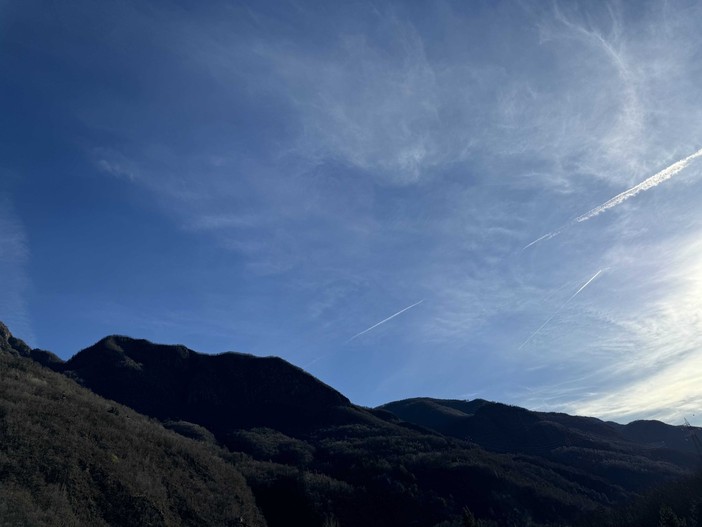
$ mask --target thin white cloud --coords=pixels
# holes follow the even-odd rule
[[[26,234],[23,226],[14,213],[12,205],[9,199],[0,195],[0,289],[2,293],[0,297],[0,320],[4,322],[14,334],[30,342],[34,340],[30,322],[26,294],[29,283],[26,267],[29,255],[29,248]]]
[[[645,84],[628,49],[623,35],[624,31],[621,12],[611,4],[606,5],[604,20],[600,25],[606,28],[593,26],[588,20],[578,23],[571,19],[555,4],[555,18],[566,30],[567,37],[581,40],[603,55],[614,68],[620,80],[620,91],[615,97],[621,99],[622,103],[615,115],[611,128],[603,136],[601,142],[602,150],[610,157],[632,157],[632,152],[638,152],[643,146],[640,141],[638,147],[635,141],[640,140],[645,128],[645,110],[642,105],[640,92]]]
[[[628,368],[623,364],[609,364],[598,373],[607,380],[605,384],[597,385],[597,379],[590,378],[590,390],[583,390],[583,382],[577,382],[569,401],[564,404],[562,392],[554,402],[564,411],[580,415],[589,415],[626,422],[636,419],[658,419],[671,423],[679,424],[685,416],[695,415],[694,422],[701,423],[702,394],[699,389],[702,379],[702,373],[699,366],[702,360],[698,342],[694,349],[681,349],[680,344],[668,350],[669,360],[658,360],[648,365],[638,356],[629,356],[626,360],[630,363]],[[648,353],[654,353],[650,346],[646,346]]]
[[[29,253],[26,235],[20,222],[12,211],[12,208],[9,200],[0,196],[0,248],[0,262],[11,264],[25,264]]]
[[[296,110],[302,118],[304,133],[298,137],[291,150],[313,159],[336,158],[360,168],[386,184],[403,185],[415,183],[426,176],[428,171],[447,161],[456,161],[461,155],[451,149],[454,142],[442,125],[440,114],[442,103],[434,67],[427,58],[422,37],[410,21],[401,19],[391,13],[383,13],[371,22],[380,27],[389,42],[377,42],[364,35],[347,33],[339,35],[338,42],[332,42],[331,53],[291,53],[287,44],[272,42],[257,50],[286,88]]]
[[[518,404],[540,409],[548,409],[593,416],[624,422],[642,418],[655,418],[678,424],[683,416],[695,414],[700,423],[702,400],[702,369],[702,245],[697,234],[681,236],[677,239],[632,245],[621,251],[626,258],[615,263],[616,267],[606,284],[608,294],[606,303],[593,298],[561,322],[570,330],[549,335],[548,341],[526,359],[529,366],[543,366],[544,370],[533,374],[533,380],[526,392],[515,396]],[[552,384],[554,378],[563,379],[559,384]],[[563,349],[573,349],[573,354],[563,353]]]
[[[693,58],[692,49],[699,49],[690,18],[696,12],[673,2],[647,4],[634,14],[630,5],[612,3],[593,5],[560,2],[543,9],[535,19],[543,49],[553,52],[554,62],[546,67],[550,82],[545,86],[526,74],[520,81],[528,89],[529,97],[520,101],[518,119],[509,119],[511,145],[516,145],[521,156],[527,151],[533,159],[542,158],[544,165],[533,168],[526,181],[538,185],[547,185],[550,192],[559,195],[590,190],[593,182],[605,181],[609,185],[627,188],[643,173],[651,173],[660,159],[679,157],[681,152],[691,149],[702,131],[700,124],[700,110],[690,99],[692,78],[697,78],[699,71]],[[530,73],[543,71],[535,63]],[[515,82],[506,81],[506,89],[511,90]]]
[[[93,149],[93,160],[97,169],[102,172],[118,178],[124,178],[133,181],[138,178],[139,173],[134,163],[121,153],[111,149],[101,147]]]

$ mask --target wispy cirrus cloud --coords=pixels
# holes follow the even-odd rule
[[[434,68],[427,58],[422,39],[412,24],[387,13],[370,21],[387,35],[387,42],[372,41],[362,34],[342,34],[330,52],[322,55],[293,53],[276,42],[258,50],[263,59],[268,61],[272,71],[289,90],[294,110],[301,116],[302,132],[291,146],[295,152],[313,159],[338,158],[374,175],[383,183],[400,185],[414,183],[442,163],[459,159],[461,153],[452,151],[439,114],[442,104]]]
[[[0,289],[2,293],[0,297],[0,320],[4,322],[14,334],[18,335],[32,343],[34,339],[29,317],[28,305],[26,296],[29,283],[29,278],[26,268],[29,256],[29,248],[25,229],[13,211],[12,203],[8,197],[0,195]]]
[[[665,159],[679,158],[698,147],[700,128],[696,123],[699,110],[687,98],[689,82],[699,74],[691,53],[692,30],[689,7],[676,2],[646,5],[636,23],[632,23],[631,7],[624,4],[607,3],[594,10],[580,3],[559,2],[543,8],[531,7],[541,44],[540,55],[546,64],[527,63],[531,69],[523,76],[519,69],[505,84],[498,114],[505,130],[498,145],[507,145],[513,155],[540,159],[541,163],[532,165],[528,181],[549,187],[555,196],[592,190],[592,184],[605,184],[620,188],[630,186],[645,173],[651,173]],[[546,71],[543,80],[533,73]]]
[[[120,152],[110,148],[98,147],[93,150],[92,154],[94,163],[97,169],[102,172],[118,178],[125,178],[133,182],[138,176],[138,170],[132,161]]]
[[[564,349],[578,342],[579,353],[572,355],[561,355],[561,361],[555,362],[542,356],[533,363],[552,370],[547,375],[561,379],[558,383],[546,383],[527,389],[518,396],[526,405],[543,408],[553,408],[582,415],[594,415],[623,422],[639,418],[655,418],[678,423],[685,416],[698,415],[702,397],[696,386],[702,379],[700,368],[702,341],[702,247],[697,236],[685,235],[673,240],[664,240],[654,243],[638,243],[628,248],[626,261],[616,257],[622,265],[603,276],[600,289],[610,300],[604,305],[592,298],[580,311],[565,314],[561,324],[568,332],[555,332],[547,337],[553,350]],[[582,319],[590,320],[589,325],[596,328],[586,341],[576,334],[583,331]],[[631,295],[631,287],[637,288],[637,294]]]

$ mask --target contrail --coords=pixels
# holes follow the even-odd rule
[[[396,317],[408,310],[424,302],[424,298],[418,302],[407,307],[370,327],[348,339],[344,344],[348,344],[349,343],[358,337],[366,333]],[[307,368],[322,359],[336,352],[332,351],[325,354],[323,354],[315,358],[302,367]]]
[[[559,228],[536,239],[525,246],[521,249],[524,250],[540,242],[541,241],[550,239],[558,235],[573,223],[575,222],[573,220]]]
[[[603,272],[603,269],[600,269],[582,286],[569,298],[567,302],[569,302],[583,290],[593,281]]]
[[[621,193],[599,206],[592,209],[574,220],[576,222],[582,222],[592,218],[634,196],[639,193],[650,189],[671,178],[688,166],[689,163],[696,158],[702,156],[702,148],[696,152],[664,169],[635,186]]]
[[[555,318],[570,302],[592,282],[604,271],[604,269],[600,269],[573,294],[537,329],[520,345],[518,349],[520,350],[535,336]]]
[[[648,190],[671,178],[688,166],[691,161],[698,157],[702,156],[702,148],[694,153],[676,162],[631,188],[615,196],[607,201],[572,220],[555,230],[538,238],[525,246],[522,250],[526,249],[535,244],[541,241],[553,238],[574,224],[586,221],[618,205],[641,192]]]
[[[418,302],[407,307],[392,315],[370,327],[360,332],[353,336],[344,343],[346,344],[352,341],[358,337],[368,332],[381,325],[398,316],[408,310],[424,302],[424,298]]]

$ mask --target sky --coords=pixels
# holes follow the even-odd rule
[[[702,425],[702,61],[701,4],[691,1],[566,2],[520,1],[266,1],[0,0],[0,317],[17,336],[66,359],[108,334],[124,334],[212,353],[231,351],[284,357],[366,407],[416,395],[460,399],[484,398],[536,409],[588,415],[621,422],[645,418]]]

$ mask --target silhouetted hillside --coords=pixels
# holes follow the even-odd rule
[[[51,371],[3,347],[0,360],[0,526],[124,526],[149,525],[154,526],[265,525],[249,487],[240,473],[226,458],[226,453],[215,446],[186,439],[121,405],[105,400],[65,377]]]
[[[269,427],[289,433],[302,433],[316,427],[349,418],[343,409],[352,407],[348,399],[302,370],[276,357],[261,358],[238,353],[225,353],[218,355],[203,355],[182,346],[167,346],[120,336],[111,336],[80,352],[56,369],[64,372],[102,396],[118,401],[148,415],[163,419],[185,420],[205,426],[222,440],[228,432],[242,428]]]
[[[624,506],[609,510],[600,511],[585,519],[582,524],[584,527],[702,527],[702,471],[694,475],[658,488],[642,497]]]
[[[14,356],[30,358],[41,364],[49,366],[60,365],[63,361],[53,353],[39,349],[32,349],[23,341],[13,336],[4,324],[0,321],[0,350]]]
[[[560,413],[533,412],[522,408],[482,400],[464,401],[415,398],[385,404],[379,408],[391,412],[399,418],[447,435],[471,441],[486,449],[497,452],[529,454],[572,466],[582,468],[632,490],[640,490],[660,481],[661,474],[665,473],[670,477],[694,469],[699,462],[699,458],[684,429],[655,421],[638,421],[627,425],[605,422],[595,418],[572,416]]]
[[[634,446],[651,450],[676,450],[684,455],[684,462],[693,463],[697,453],[693,445],[688,439],[688,431],[682,427],[669,425],[658,421],[635,421],[626,425],[604,421],[590,417],[573,416],[561,413],[536,412],[517,407],[478,399],[470,401],[446,400],[427,398],[413,398],[385,404],[378,408],[391,412],[399,418],[452,436],[471,440],[491,450],[504,451],[520,451],[541,454],[561,446],[594,446],[620,444],[624,449]]]

